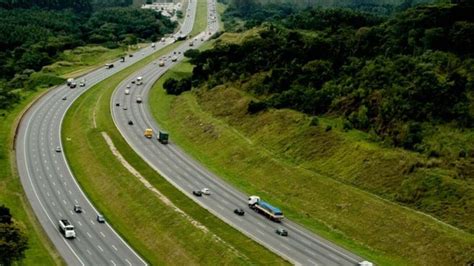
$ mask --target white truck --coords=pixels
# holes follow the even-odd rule
[[[74,82],[74,78],[68,78],[67,81],[67,86],[69,86]]]
[[[250,196],[248,202],[248,206],[255,211],[265,216],[271,220],[276,222],[280,222],[284,217],[282,211],[278,208],[273,206],[266,202],[261,200],[260,197],[256,196]]]
[[[140,76],[136,78],[136,85],[140,85],[143,84],[143,78]]]
[[[63,219],[59,220],[59,229],[61,233],[66,237],[64,238],[74,238],[76,237],[76,233],[74,229],[74,226],[66,219]]]

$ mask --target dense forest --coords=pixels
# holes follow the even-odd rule
[[[241,44],[218,43],[214,48],[192,56],[195,66],[192,79],[194,85],[206,82],[211,87],[228,82],[243,82],[253,79],[251,92],[260,100],[250,103],[249,112],[257,112],[269,107],[278,108],[290,108],[315,116],[331,114],[343,117],[345,130],[354,128],[369,132],[386,143],[396,146],[419,151],[425,151],[421,144],[424,124],[452,124],[460,128],[473,128],[474,122],[474,5],[467,1],[457,4],[418,6],[399,13],[391,17],[380,17],[372,14],[342,9],[323,9],[315,8],[296,11],[277,17],[267,17],[272,23],[262,22],[257,37],[249,38]],[[269,12],[279,13],[282,8],[273,9],[255,3],[248,16]],[[180,90],[173,89],[174,94],[191,87],[187,86]],[[465,156],[469,151],[460,151],[460,156]],[[235,7],[228,12],[235,12]]]
[[[41,83],[31,82],[29,77],[35,72],[40,71],[44,66],[55,62],[62,51],[89,44],[98,44],[110,48],[115,48],[123,45],[134,44],[142,40],[157,40],[164,34],[172,32],[177,25],[155,11],[126,7],[133,1],[120,0],[98,1],[83,0],[79,1],[0,1],[0,109],[6,109],[19,100],[22,89],[33,89]],[[45,86],[53,85],[52,78],[47,78]]]

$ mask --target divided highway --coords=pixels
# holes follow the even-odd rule
[[[96,219],[98,212],[78,185],[72,173],[62,152],[61,135],[61,125],[66,112],[75,100],[90,87],[175,41],[171,37],[162,42],[158,43],[156,48],[148,47],[136,52],[133,57],[126,57],[125,62],[112,62],[116,66],[110,69],[100,68],[80,78],[86,80],[86,86],[73,89],[63,85],[51,90],[32,106],[24,116],[19,126],[15,144],[17,165],[22,185],[35,214],[43,228],[60,254],[68,265],[143,265],[147,264],[114,230],[108,223],[98,223]],[[58,229],[58,219],[68,219],[75,227],[77,237],[71,240],[65,239]],[[182,34],[189,34],[192,29],[196,12],[196,1],[190,1],[186,18],[181,28]],[[83,208],[83,213],[75,213],[72,208],[76,203]]]
[[[177,56],[179,61],[183,59],[182,55],[186,50],[198,47],[218,28],[214,0],[210,0],[208,4],[208,30],[193,38],[193,47],[189,46],[189,40],[174,51],[139,71],[122,82],[115,91],[112,97],[110,107],[114,122],[121,133],[134,150],[152,167],[176,187],[199,204],[232,226],[273,251],[295,264],[308,265],[356,265],[364,259],[315,235],[307,230],[288,220],[284,220],[281,224],[277,224],[254,212],[247,207],[248,196],[225,183],[219,178],[188,156],[172,142],[173,135],[169,144],[165,145],[159,143],[156,138],[156,134],[161,128],[150,115],[147,98],[149,90],[158,78],[177,63],[172,61],[173,56]],[[199,190],[203,188],[209,188],[212,194],[209,196],[197,197],[192,194],[192,190]],[[275,228],[284,227],[289,233],[289,237],[281,237],[275,233]],[[154,130],[154,137],[150,139],[144,137],[144,131],[147,127]],[[246,212],[244,216],[238,216],[233,213],[234,208],[243,208]],[[143,77],[144,85],[137,85],[131,83],[139,76]],[[124,94],[128,84],[131,86],[129,94]],[[161,67],[156,63],[161,60],[166,64]],[[142,103],[137,103],[137,96],[144,99]],[[133,121],[133,126],[128,122]]]

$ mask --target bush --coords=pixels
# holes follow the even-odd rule
[[[267,104],[264,102],[257,101],[259,102],[257,102],[252,100],[252,101],[249,102],[248,107],[247,109],[248,113],[253,114],[257,113],[266,109],[267,108]]]
[[[311,118],[310,125],[311,126],[317,126],[319,125],[319,121],[318,117],[314,116]]]
[[[163,87],[167,93],[167,94],[174,95],[180,95],[182,92],[191,90],[192,86],[191,79],[190,77],[179,80],[177,80],[172,78],[168,79],[164,82]]]

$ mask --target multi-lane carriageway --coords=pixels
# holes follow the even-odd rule
[[[278,225],[251,211],[247,211],[244,217],[237,216],[232,212],[237,206],[245,209],[247,196],[226,183],[188,156],[172,142],[167,145],[160,144],[154,139],[150,140],[143,137],[143,129],[152,127],[156,133],[160,128],[150,115],[146,101],[148,92],[155,80],[176,63],[170,60],[172,55],[178,55],[178,61],[182,60],[182,55],[188,48],[197,48],[218,28],[214,1],[208,1],[208,29],[193,40],[195,47],[189,47],[189,43],[185,42],[175,50],[161,59],[165,61],[165,66],[160,68],[154,62],[123,81],[116,90],[111,100],[111,108],[115,124],[126,140],[138,154],[171,183],[206,209],[248,236],[295,264],[308,265],[354,265],[361,261],[361,258],[319,237],[290,221],[286,221]],[[55,147],[60,145],[60,127],[65,113],[75,99],[81,95],[86,89],[155,51],[148,47],[123,63],[114,63],[118,67],[111,69],[99,69],[86,75],[87,88],[72,90],[62,86],[50,92],[33,106],[25,115],[19,129],[16,147],[20,175],[27,195],[44,229],[68,264],[75,265],[128,265],[140,265],[145,263],[113,230],[108,224],[98,224],[95,219],[97,212],[81,190],[73,177],[63,154],[54,151]],[[68,241],[57,231],[57,219],[66,217],[76,226],[78,233],[76,240]],[[191,31],[196,9],[196,1],[190,1],[186,20],[181,29],[182,34],[187,34]],[[131,89],[130,95],[125,95],[124,90],[137,76],[143,76],[144,84]],[[208,197],[195,198],[190,191],[206,187],[211,189],[212,195]],[[275,227],[285,227],[290,233],[287,239],[275,234]],[[83,206],[84,213],[76,214],[71,210],[74,203]],[[159,43],[157,50],[174,41],[168,39],[165,43]],[[135,100],[137,96],[144,98],[144,104],[137,104]],[[129,120],[135,121],[133,126],[128,125]],[[61,100],[67,93],[67,101]],[[127,110],[123,110],[122,106],[128,106]],[[120,103],[119,109],[114,103]]]

